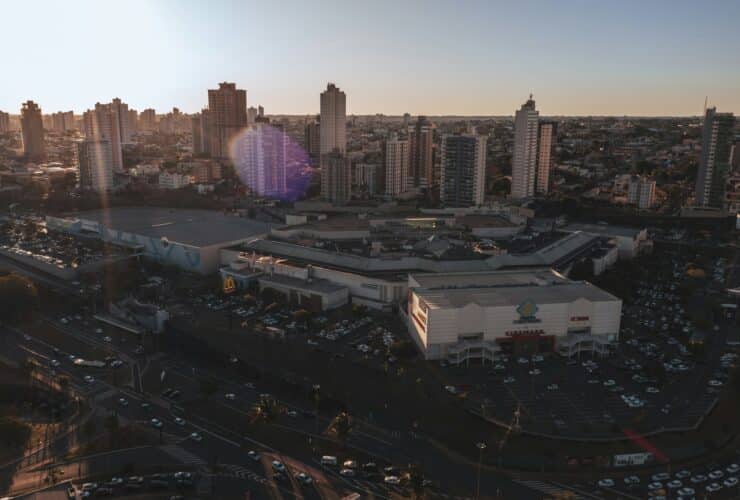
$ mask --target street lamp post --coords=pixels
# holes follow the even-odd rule
[[[480,481],[481,477],[482,459],[483,450],[486,449],[486,444],[483,442],[479,442],[475,444],[479,451],[479,457],[477,470],[476,493],[476,500],[480,499]]]

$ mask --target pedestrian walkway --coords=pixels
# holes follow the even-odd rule
[[[170,456],[186,465],[198,468],[207,467],[207,462],[199,457],[176,445],[164,445],[159,448]]]
[[[219,467],[224,471],[216,475],[220,475],[230,477],[237,477],[241,479],[245,479],[256,482],[260,484],[265,484],[268,482],[266,478],[253,471],[250,470],[242,466],[233,464],[219,464]]]
[[[577,494],[571,490],[556,486],[545,482],[532,480],[515,480],[516,483],[536,491],[546,494],[553,498],[571,498],[575,500],[586,500],[586,497]]]

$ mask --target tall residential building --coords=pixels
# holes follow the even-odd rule
[[[322,156],[322,197],[326,200],[334,204],[340,205],[345,203],[351,199],[351,168],[350,161],[343,152],[337,149]]]
[[[128,124],[132,135],[137,132],[138,132],[139,128],[138,123],[138,111],[129,108],[128,113]]]
[[[322,157],[327,154],[331,153],[336,149],[343,154],[346,152],[346,94],[333,84],[329,83],[326,90],[320,95],[320,154]]]
[[[448,207],[466,207],[483,205],[484,199],[486,152],[486,137],[472,134],[444,135],[441,143],[440,166],[441,173],[440,188],[440,201]]]
[[[399,139],[397,135],[393,134],[385,143],[384,152],[385,182],[385,194],[389,196],[395,196],[399,195],[407,190],[407,182],[409,171],[409,141],[404,139]]]
[[[156,113],[154,109],[148,108],[140,112],[139,119],[139,126],[140,130],[145,131],[153,131],[157,129],[157,124]]]
[[[516,111],[514,125],[514,148],[512,162],[512,172],[511,195],[515,199],[531,197],[535,195],[535,185],[537,161],[538,123],[539,114],[535,107],[535,102],[530,94],[529,100],[521,106],[520,110]]]
[[[408,129],[410,148],[409,176],[408,180],[410,188],[423,188],[430,187],[433,183],[433,125],[425,116],[420,116],[412,127]]]
[[[247,121],[250,125],[255,123],[258,115],[258,109],[254,107],[249,107],[247,110]]]
[[[357,163],[354,168],[354,177],[353,184],[357,186],[357,190],[361,192],[365,192],[370,195],[378,194],[378,174],[379,166],[375,164]]]
[[[0,111],[0,134],[9,132],[10,130],[10,117],[9,113]]]
[[[261,196],[276,197],[281,198],[287,193],[286,182],[287,140],[283,128],[263,123],[257,123],[249,128],[246,133],[242,134],[236,139],[232,150],[234,165],[241,180],[254,192]]]
[[[41,110],[36,103],[30,100],[22,104],[21,115],[21,125],[24,155],[28,160],[37,161],[43,159],[45,155],[44,130]]]
[[[726,181],[731,171],[735,118],[732,113],[717,113],[715,107],[706,110],[703,129],[703,141],[701,159],[696,184],[696,205],[705,208],[724,209]]]
[[[229,157],[229,143],[241,130],[247,126],[247,90],[237,89],[235,83],[224,82],[219,84],[219,89],[208,89],[208,106],[210,114],[210,153],[214,158],[225,159]]]
[[[205,107],[200,113],[195,115],[191,118],[191,122],[193,139],[193,153],[197,155],[210,155],[210,142],[209,138],[211,137],[210,122],[210,111]]]
[[[61,133],[66,131],[75,129],[75,123],[74,114],[72,110],[67,112],[56,112],[51,115],[51,129],[55,131]]]
[[[650,179],[640,176],[632,176],[630,179],[628,189],[628,203],[636,206],[641,209],[650,209],[655,203],[655,192],[656,184],[655,180]]]
[[[537,159],[535,190],[536,195],[546,195],[549,191],[551,172],[553,161],[553,152],[556,140],[557,130],[557,122],[549,121],[541,121],[539,125],[537,151]]]
[[[120,98],[114,98],[110,104],[111,111],[113,112],[115,118],[118,122],[118,128],[120,136],[120,141],[122,145],[132,143],[133,128],[130,122],[130,117],[128,104],[122,102]]]
[[[320,122],[318,120],[311,121],[306,124],[304,130],[304,146],[309,156],[314,162],[320,158],[320,149],[321,145],[320,140]]]
[[[111,104],[106,104],[96,103],[94,110],[87,110],[83,115],[83,130],[87,139],[96,141],[109,140],[113,161],[113,169],[120,172],[123,168],[122,149],[122,140],[120,130],[120,121],[116,110]]]
[[[79,178],[80,188],[101,192],[109,190],[113,187],[113,156],[111,146],[109,140],[96,140],[92,139],[78,143]]]

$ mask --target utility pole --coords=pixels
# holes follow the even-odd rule
[[[479,457],[477,470],[476,491],[476,500],[479,500],[480,496],[480,481],[481,477],[482,459],[483,450],[486,448],[486,444],[483,442],[479,442],[475,445],[479,450]]]

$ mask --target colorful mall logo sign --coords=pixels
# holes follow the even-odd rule
[[[525,300],[524,302],[520,303],[516,310],[520,317],[519,322],[534,322],[538,321],[536,315],[538,311],[538,307],[533,301],[529,300]]]

